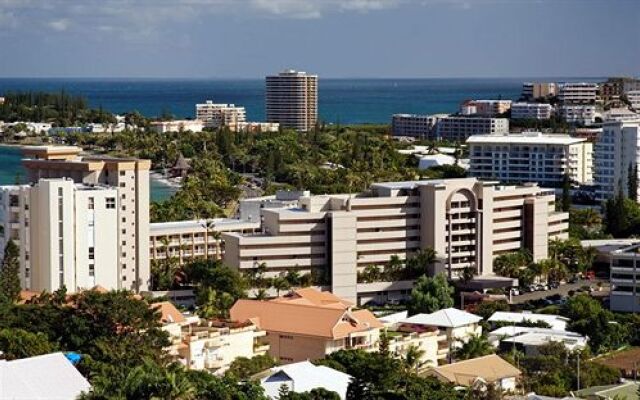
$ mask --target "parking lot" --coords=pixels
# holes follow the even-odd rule
[[[518,296],[512,296],[512,304],[518,304],[533,300],[539,300],[554,295],[558,294],[562,296],[567,296],[570,291],[575,291],[585,286],[590,286],[597,288],[600,282],[604,283],[606,281],[602,279],[596,278],[592,280],[583,279],[575,283],[569,283],[559,286],[558,288],[541,291],[530,292],[524,293]]]

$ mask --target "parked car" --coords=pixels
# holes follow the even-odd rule
[[[519,296],[520,294],[520,292],[518,288],[512,288],[511,290],[511,294],[514,296]]]

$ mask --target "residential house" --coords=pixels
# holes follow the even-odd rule
[[[252,321],[262,330],[267,332],[265,340],[270,346],[269,353],[284,364],[308,360],[320,359],[333,352],[345,349],[361,349],[369,351],[377,351],[380,331],[383,326],[369,310],[356,310],[352,303],[339,298],[328,292],[321,292],[310,288],[296,290],[286,296],[267,301],[251,300],[239,300],[230,310],[231,319],[238,321]]]
[[[539,347],[555,342],[560,343],[568,350],[572,351],[586,348],[587,344],[588,338],[577,333],[568,331],[560,331],[544,328],[513,326],[505,326],[488,333],[489,340],[495,347],[499,347],[503,349],[510,349],[514,346],[528,356],[534,356],[539,354]]]
[[[551,329],[558,331],[565,331],[569,319],[561,316],[548,314],[538,314],[527,312],[509,312],[497,311],[487,320],[495,325],[497,323],[505,323],[514,326],[522,325],[529,322],[534,323],[542,322],[548,324]]]
[[[521,375],[521,371],[497,355],[493,354],[437,367],[427,371],[426,375],[435,377],[440,381],[449,383],[459,386],[470,387],[485,386],[491,383],[503,391],[514,391],[516,388],[517,378]]]
[[[342,400],[346,399],[347,388],[352,378],[350,375],[325,366],[317,366],[308,361],[301,362],[275,367],[254,376],[253,378],[258,379],[266,394],[270,398],[276,400],[279,396],[280,389],[283,385],[287,387],[289,391],[299,393],[308,392],[316,388],[320,388],[337,393]]]
[[[481,317],[455,308],[448,308],[429,314],[417,314],[402,321],[401,325],[406,328],[410,326],[429,327],[438,329],[445,333],[448,346],[451,349],[461,347],[462,344],[467,342],[472,336],[478,336],[482,334],[482,328],[479,323],[482,319]]]

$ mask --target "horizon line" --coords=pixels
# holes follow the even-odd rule
[[[561,78],[580,79],[584,79],[620,77],[628,77],[633,78],[636,76],[620,74],[607,75],[574,75],[518,76],[443,76],[405,77],[383,76],[322,76],[316,73],[310,73],[313,75],[318,75],[318,79],[346,80],[350,79],[357,80],[412,80],[435,79],[556,79]],[[63,80],[66,79],[89,80],[196,80],[260,80],[265,79],[266,75],[261,77],[223,76],[225,77],[201,76],[141,76],[0,76],[0,80],[21,79]]]

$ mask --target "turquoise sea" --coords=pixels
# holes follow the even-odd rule
[[[26,173],[21,163],[21,150],[17,147],[0,145],[0,185],[8,185],[18,183],[26,183]],[[161,201],[167,199],[175,192],[175,188],[166,185],[158,181],[151,179],[150,186],[150,196],[152,201]]]

